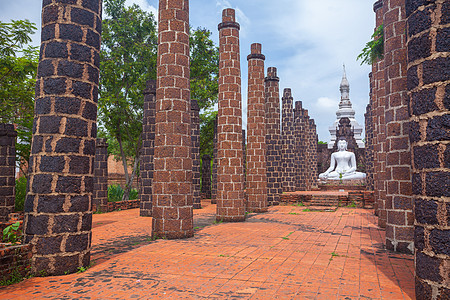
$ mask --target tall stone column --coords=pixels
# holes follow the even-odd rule
[[[14,128],[14,124],[4,124],[0,123],[0,222],[5,222],[9,219],[8,215],[14,212],[15,204],[15,173],[16,169],[15,162],[15,157],[16,153],[15,146],[17,133]]]
[[[201,174],[200,173],[200,115],[199,117],[200,109],[197,100],[191,100],[191,132],[192,152],[193,174],[193,209],[201,209],[201,201],[200,188],[201,190],[200,178]]]
[[[317,131],[314,119],[309,119],[310,125],[310,142],[311,152],[310,173],[310,189],[316,188],[317,187],[318,177],[318,140]]]
[[[216,204],[217,202],[217,163],[218,161],[217,156],[218,150],[217,129],[217,115],[214,121],[214,131],[213,146],[214,144],[213,151],[213,158],[212,175],[211,196],[211,204]]]
[[[385,98],[386,147],[387,154],[386,165],[386,198],[385,207],[387,215],[386,228],[386,245],[387,249],[404,253],[414,253],[413,238],[413,229],[411,169],[411,152],[409,140],[409,118],[408,101],[406,86],[406,72],[407,68],[406,53],[406,34],[404,29],[406,25],[405,2],[400,3],[396,0],[384,0],[384,46]]]
[[[218,112],[218,151],[217,156],[218,160],[217,173],[217,212],[216,216],[217,220],[230,221],[245,221],[244,185],[243,162],[242,139],[242,123],[240,61],[239,36],[240,25],[235,20],[235,11],[232,9],[224,9],[222,17],[222,23],[218,25],[219,31],[220,57],[219,64],[219,89]]]
[[[247,206],[247,211],[260,213],[268,210],[267,195],[266,142],[266,125],[265,106],[264,83],[264,63],[265,57],[261,52],[262,44],[255,43],[251,45],[251,54],[247,56],[248,64],[248,106],[247,129],[247,151],[246,191],[248,199]]]
[[[280,106],[279,83],[279,79],[277,76],[277,70],[274,66],[267,69],[267,76],[265,79],[265,96],[266,126],[266,140],[267,150],[266,154],[267,182],[268,204],[271,205],[279,205],[279,195],[282,194],[282,180],[281,141]]]
[[[146,88],[144,91],[144,112],[143,121],[142,144],[141,152],[140,175],[141,179],[140,194],[140,216],[145,217],[152,217],[152,186],[154,167],[155,128],[156,100],[156,80],[150,80],[146,82]]]
[[[92,211],[103,212],[107,212],[108,208],[108,148],[107,139],[97,138],[96,143],[94,165],[94,187],[93,198],[92,202],[95,207]]]
[[[152,232],[153,237],[172,239],[192,237],[194,233],[193,228],[193,198],[191,140],[191,106],[189,77],[190,73],[189,64],[189,0],[159,0],[159,7],[157,78],[155,140],[152,215],[153,219]]]
[[[67,1],[47,0],[43,2],[40,58],[37,75],[35,102],[35,114],[31,154],[29,164],[29,190],[25,204],[25,243],[31,243],[33,254],[31,266],[33,273],[43,272],[50,275],[58,275],[76,271],[80,267],[88,267],[90,260],[91,228],[92,220],[91,204],[93,189],[93,169],[95,149],[99,67],[100,35],[101,31],[101,1]]]
[[[416,299],[450,299],[450,282],[449,278],[450,262],[450,122],[450,77],[449,73],[450,57],[449,31],[450,15],[450,1],[437,0],[432,2],[408,1],[406,5],[408,42],[407,43],[408,60],[407,85],[412,115],[411,120],[410,139],[412,150],[413,174],[412,178],[415,221],[414,228]]]
[[[210,156],[206,154],[202,156],[202,184],[201,193],[203,198],[206,199],[211,199],[211,158]]]
[[[247,202],[247,200],[245,190],[247,186],[246,183],[248,182],[246,182],[247,160],[247,154],[246,149],[247,151],[246,136],[246,132],[243,128],[242,131],[242,141],[243,165],[244,183],[244,196]]]
[[[293,99],[291,89],[287,88],[283,91],[282,104],[282,137],[283,145],[282,152],[283,180],[283,192],[291,192],[295,191],[295,159],[294,126]]]
[[[375,156],[374,157],[374,195],[377,207],[378,223],[380,227],[385,228],[387,216],[385,208],[386,190],[386,184],[385,180],[386,176],[386,153],[385,116],[385,93],[384,60],[377,60],[372,66],[372,71],[374,83],[374,88],[373,117],[374,135],[373,139]],[[383,24],[383,0],[376,1],[373,7],[376,14],[376,27],[377,27]]]
[[[373,166],[374,162],[373,139],[373,110],[372,112],[373,104],[373,100],[374,90],[373,92],[374,82],[372,72],[369,75],[370,88],[369,99],[369,103],[366,107],[365,120],[365,134],[366,138],[365,145],[365,157],[366,179],[366,185],[368,190],[373,191],[373,181],[374,175]]]

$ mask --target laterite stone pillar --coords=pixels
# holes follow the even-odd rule
[[[416,299],[420,300],[429,299],[450,299],[450,162],[450,45],[449,41],[450,9],[450,1],[438,0],[436,1],[407,1],[406,8],[408,41],[407,45],[408,59],[407,85],[412,115],[411,120],[410,140],[412,149],[414,217],[415,215],[414,232],[416,295]]]
[[[189,0],[159,0],[159,7],[158,44],[156,110],[155,142],[152,215],[153,219],[152,232],[153,237],[172,239],[192,237],[194,233],[193,228],[193,190],[191,142],[191,106],[189,78],[190,74],[189,63]]]
[[[219,33],[220,54],[219,65],[218,128],[217,179],[217,212],[216,217],[218,221],[232,222],[245,220],[244,182],[242,140],[242,124],[241,91],[239,36],[240,25],[235,20],[235,11],[232,9],[224,9],[222,17],[222,23],[218,25]]]
[[[210,156],[205,154],[202,158],[202,181],[201,194],[204,199],[211,199],[211,158]]]
[[[218,162],[217,156],[218,150],[217,131],[217,115],[214,121],[214,133],[213,144],[214,144],[213,151],[213,156],[212,175],[211,196],[211,204],[215,204],[217,203],[216,198],[217,200],[217,160]]]
[[[385,206],[387,218],[386,223],[386,247],[390,250],[410,254],[414,253],[413,238],[413,227],[411,169],[411,150],[409,140],[409,100],[407,95],[406,84],[407,79],[406,74],[407,69],[406,52],[406,35],[405,28],[406,24],[405,3],[397,0],[384,0],[384,45],[385,99],[386,147],[387,154],[386,165],[386,197]]]
[[[277,70],[274,66],[267,69],[267,76],[265,79],[265,96],[266,126],[266,143],[267,147],[266,154],[267,183],[268,205],[279,205],[279,195],[282,194],[282,172],[281,149],[281,134],[280,111],[279,79],[277,76]]]
[[[244,181],[244,196],[247,202],[247,200],[245,190],[247,186],[246,183],[247,185],[246,179],[247,163],[246,140],[246,132],[243,128],[242,130],[242,143],[243,163]]]
[[[373,112],[372,110],[373,106],[373,102],[374,90],[373,92],[374,82],[372,72],[369,75],[370,90],[369,97],[369,103],[366,107],[366,112],[364,116],[365,118],[365,135],[366,139],[365,144],[365,154],[364,161],[365,159],[366,178],[366,182],[367,190],[373,191],[373,182],[374,174],[373,167],[374,161],[373,138]]]
[[[32,245],[33,258],[31,264],[33,273],[42,273],[50,275],[59,275],[76,271],[80,267],[87,267],[90,262],[91,231],[92,219],[91,205],[93,190],[93,174],[97,128],[96,124],[99,72],[99,60],[101,25],[101,0],[72,1],[44,0],[43,4],[40,58],[37,75],[35,102],[35,113],[31,154],[29,164],[29,190],[25,204],[25,234],[24,241]]]
[[[14,128],[14,124],[4,124],[0,123],[0,222],[7,222],[9,218],[8,215],[14,212],[15,204],[15,173],[16,169],[15,162],[15,157],[16,153],[15,146],[17,133]]]
[[[108,208],[108,147],[107,140],[102,138],[97,138],[96,143],[94,165],[94,181],[93,206],[93,211],[102,212],[107,212]]]
[[[200,115],[199,117],[200,109],[197,100],[191,100],[191,132],[192,152],[193,174],[193,205],[194,209],[201,209],[201,195],[200,170]]]
[[[247,199],[247,211],[260,213],[268,211],[267,194],[266,145],[266,127],[265,104],[264,81],[264,63],[265,57],[261,52],[262,44],[255,43],[251,45],[251,54],[247,56],[248,64],[248,100],[247,133],[247,147],[246,151],[247,155],[246,187]]]
[[[317,131],[314,119],[309,119],[309,138],[311,153],[311,158],[309,167],[310,169],[310,184],[309,188],[310,190],[317,187],[318,185],[318,153],[317,155],[318,149],[318,140]]]
[[[374,158],[374,193],[377,209],[376,213],[378,216],[378,225],[385,229],[386,225],[387,216],[385,207],[386,191],[386,151],[385,114],[385,85],[384,60],[377,60],[372,66],[372,70],[374,85],[373,125],[374,127],[374,136],[373,140],[375,157]],[[376,27],[377,27],[383,24],[383,1],[381,0],[375,2],[373,7],[376,14]]]
[[[291,192],[295,191],[295,180],[296,176],[295,171],[295,149],[294,126],[293,101],[293,98],[291,93],[291,89],[287,88],[283,91],[282,106],[282,139],[283,143],[282,150],[283,182],[282,181],[283,192]]]
[[[155,125],[156,103],[156,80],[149,80],[146,84],[146,88],[144,91],[144,112],[143,121],[142,144],[141,152],[140,175],[141,179],[140,194],[140,216],[145,217],[152,217],[152,186],[154,167],[154,157],[155,135]]]

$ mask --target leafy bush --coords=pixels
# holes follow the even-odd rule
[[[108,188],[108,201],[111,202],[115,202],[122,201],[124,190],[120,185],[110,185]],[[137,190],[137,189],[132,188],[129,195],[129,199],[132,200],[138,199],[139,194]]]
[[[129,199],[132,200],[138,199],[139,194],[137,189],[132,188],[129,195]]]
[[[22,233],[20,229],[19,228],[20,226],[20,222],[17,222],[13,224],[6,227],[3,231],[3,241],[7,243],[10,243],[15,244],[19,242],[22,235]]]
[[[108,186],[108,201],[111,202],[115,202],[122,201],[122,196],[123,198],[124,191],[120,185],[112,185]]]
[[[15,191],[15,211],[23,211],[24,209],[24,203],[26,195],[27,184],[27,180],[25,176],[23,176],[16,180]]]

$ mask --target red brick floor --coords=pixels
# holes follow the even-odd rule
[[[268,214],[249,214],[247,222],[213,224],[215,207],[204,202],[204,209],[195,210],[196,237],[184,240],[164,240],[150,241],[151,218],[139,218],[138,209],[94,215],[93,243],[92,256],[95,264],[83,273],[54,277],[32,278],[11,286],[0,289],[0,299],[232,299],[237,298],[250,299],[414,299],[413,256],[387,252],[383,247],[384,231],[379,229],[373,211],[353,208],[340,208],[334,212],[319,212],[303,211],[305,207],[291,206],[270,207]]]

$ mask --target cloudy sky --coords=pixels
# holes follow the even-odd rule
[[[204,27],[212,31],[214,41],[218,44],[218,35],[217,26],[220,22],[222,9],[230,7],[237,10],[237,20],[241,25],[241,58],[244,125],[245,124],[247,89],[247,64],[246,57],[249,53],[251,43],[261,43],[266,57],[266,67],[277,67],[280,80],[280,88],[292,88],[294,101],[302,100],[304,108],[308,109],[311,116],[315,119],[318,128],[319,140],[329,141],[328,127],[335,121],[340,96],[339,89],[342,73],[342,64],[345,63],[350,84],[350,95],[358,122],[363,125],[365,108],[368,102],[369,85],[368,80],[369,66],[361,66],[355,59],[372,34],[374,26],[373,1],[363,0],[323,0],[319,1],[305,0],[190,0],[190,20],[192,28]],[[6,22],[12,19],[27,19],[40,25],[42,0],[0,0],[0,20]],[[127,0],[127,4],[136,3],[144,9],[156,13],[159,0]],[[39,45],[39,32],[34,35],[33,43]]]

